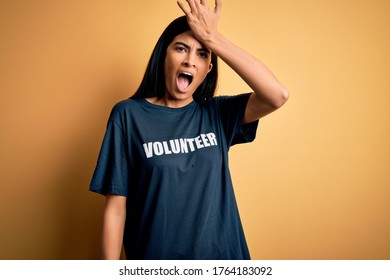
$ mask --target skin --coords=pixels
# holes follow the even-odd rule
[[[217,27],[221,12],[222,6],[221,0],[216,0],[214,10],[208,8],[208,1],[204,0],[187,0],[188,6],[179,1],[177,3],[187,17],[189,25],[195,37],[214,53],[236,72],[251,88],[253,92],[249,99],[245,113],[244,123],[248,123],[259,119],[281,107],[287,100],[289,96],[288,92],[267,67],[257,59],[227,39],[218,31]]]
[[[175,37],[167,49],[164,66],[166,90],[164,97],[160,99],[154,98],[147,98],[148,101],[155,104],[175,108],[181,107],[186,105],[193,101],[193,94],[198,87],[212,68],[211,59],[211,53],[201,42],[196,39],[191,31],[187,31]],[[191,73],[193,78],[191,84],[183,92],[178,85],[178,78],[179,74],[184,72]]]
[[[107,194],[103,217],[102,244],[102,259],[109,260],[119,260],[121,255],[122,246],[124,229],[125,225],[126,215],[126,197],[117,195]]]
[[[236,72],[250,87],[253,91],[249,99],[245,112],[243,123],[252,122],[267,115],[282,106],[287,100],[289,96],[288,92],[267,67],[260,61],[227,39],[218,31],[217,27],[221,12],[222,6],[221,0],[215,0],[215,9],[209,9],[207,0],[187,0],[187,5],[180,1],[176,2],[186,16],[191,30],[178,35],[168,47],[165,62],[166,91],[164,97],[160,99],[154,98],[148,98],[149,103],[176,108],[184,106],[193,101],[192,95],[211,69],[210,58],[204,59],[201,49],[205,49],[214,53]],[[108,194],[106,200],[106,205],[104,211],[102,253],[103,259],[120,259],[126,214],[126,197]],[[179,90],[177,76],[182,71],[193,73],[193,81],[186,90]]]

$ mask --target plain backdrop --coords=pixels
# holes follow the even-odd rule
[[[289,90],[290,98],[284,107],[261,120],[256,141],[250,144],[234,146],[230,152],[230,163],[237,199],[252,259],[390,259],[390,34],[390,2],[386,0],[296,0],[224,0],[219,29],[228,38],[266,63]],[[138,86],[155,43],[166,25],[182,14],[174,0],[152,1],[106,0],[57,0],[0,0],[0,189],[0,259],[99,259],[99,245],[104,197],[88,191],[109,114],[114,104],[131,96]],[[218,93],[230,95],[250,91],[240,78],[222,62]]]

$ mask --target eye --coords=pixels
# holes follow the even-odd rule
[[[174,48],[176,49],[175,50],[179,52],[186,52],[186,48],[182,46],[178,46]]]
[[[201,53],[200,51],[198,55],[202,58],[207,59],[209,57],[209,53],[202,51]]]

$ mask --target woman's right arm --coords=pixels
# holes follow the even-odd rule
[[[109,260],[119,260],[121,255],[123,240],[124,229],[126,217],[126,197],[117,195],[107,194],[103,218],[102,248],[102,259]]]

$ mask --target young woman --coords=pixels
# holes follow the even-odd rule
[[[134,96],[115,105],[110,116],[95,172],[90,187],[91,191],[106,195],[106,203],[104,212],[102,249],[104,259],[119,259],[123,243],[127,259],[250,259],[234,195],[228,164],[228,149],[235,144],[249,142],[254,140],[259,119],[283,105],[288,97],[287,91],[264,64],[231,42],[218,32],[217,25],[221,10],[221,0],[215,0],[215,9],[209,10],[206,0],[187,0],[188,4],[177,3],[185,15],[173,21],[166,29],[157,42],[141,84]],[[218,73],[217,56],[225,62],[252,88],[253,93],[214,97]]]

